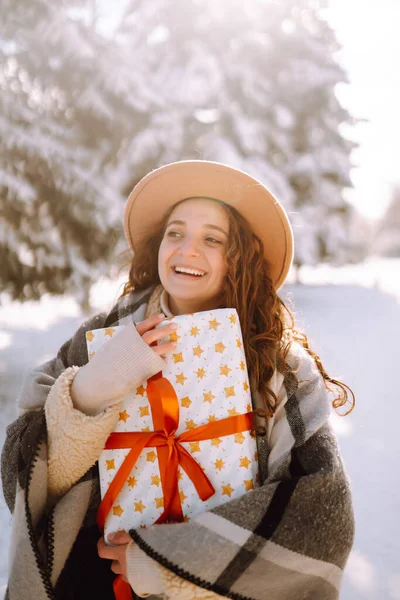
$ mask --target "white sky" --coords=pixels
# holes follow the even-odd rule
[[[352,177],[355,189],[350,191],[348,197],[366,217],[375,218],[382,214],[390,198],[390,188],[393,182],[400,179],[400,37],[399,33],[400,19],[400,0],[330,0],[331,7],[328,13],[328,19],[335,30],[339,41],[342,45],[342,50],[338,58],[349,75],[350,83],[338,92],[341,100],[355,116],[368,119],[369,123],[360,124],[355,128],[354,137],[360,144],[360,148],[354,152],[354,162],[360,166],[353,170]]]

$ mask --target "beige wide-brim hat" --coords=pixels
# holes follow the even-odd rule
[[[282,286],[292,263],[294,246],[292,229],[285,211],[279,202],[262,183],[241,170],[220,163],[197,160],[188,160],[165,165],[152,171],[138,182],[128,197],[125,208],[124,224],[125,234],[131,249],[135,252],[135,246],[161,221],[167,210],[180,201],[188,198],[199,197],[217,199],[233,207],[246,219],[256,235],[262,240],[265,250],[264,254],[269,266],[269,274],[276,290]]]

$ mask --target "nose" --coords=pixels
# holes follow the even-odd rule
[[[197,247],[196,240],[190,236],[186,236],[180,245],[179,249],[181,254],[187,256],[199,256],[199,251]]]

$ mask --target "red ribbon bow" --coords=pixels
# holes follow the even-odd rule
[[[155,523],[162,523],[166,521],[183,521],[183,515],[178,486],[178,464],[184,470],[193,483],[201,499],[205,501],[215,493],[215,489],[200,466],[180,443],[202,441],[251,430],[253,425],[253,412],[232,416],[200,426],[184,432],[178,436],[175,435],[179,424],[179,402],[174,389],[170,382],[159,373],[147,381],[147,395],[151,408],[155,431],[151,432],[115,432],[110,435],[106,443],[105,449],[115,449],[130,448],[129,452],[112,481],[98,509],[97,518],[98,527],[103,530],[106,519],[143,449],[147,447],[156,447],[157,451],[164,501],[164,511]],[[117,600],[130,600],[132,596],[130,587],[120,576],[114,581],[114,593]]]

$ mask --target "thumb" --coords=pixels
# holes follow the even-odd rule
[[[124,545],[128,544],[133,541],[130,535],[124,531],[120,531],[115,533],[110,534],[107,538],[108,542],[109,542],[114,545]]]

